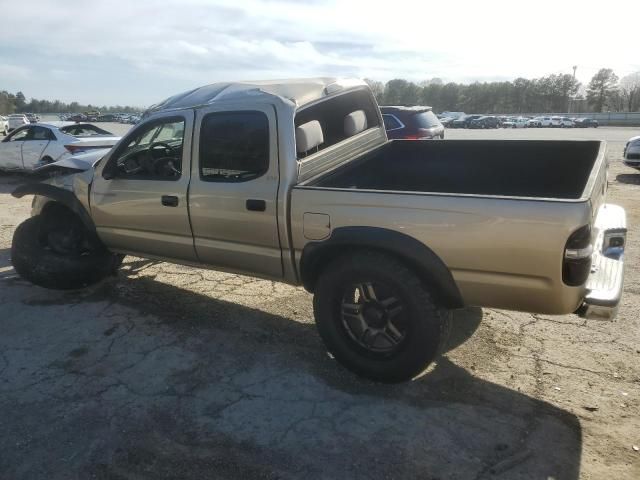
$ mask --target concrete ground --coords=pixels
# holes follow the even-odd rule
[[[402,385],[380,385],[363,380],[342,369],[326,353],[313,325],[311,298],[304,290],[246,277],[128,258],[118,276],[85,291],[67,292],[44,290],[19,279],[10,264],[12,230],[29,215],[30,198],[16,200],[9,194],[24,177],[0,176],[0,479],[201,479],[206,478],[359,479],[640,479],[640,433],[640,299],[639,276],[640,174],[620,164],[623,144],[635,131],[621,128],[587,130],[447,131],[447,138],[581,138],[608,139],[611,165],[609,199],[626,207],[630,226],[625,294],[616,323],[585,321],[573,315],[554,317],[472,307],[456,313],[457,328],[449,352],[424,377]]]

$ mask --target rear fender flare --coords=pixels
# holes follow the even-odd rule
[[[313,292],[317,280],[328,263],[333,259],[353,249],[371,249],[392,255],[401,261],[418,275],[425,284],[432,288],[437,299],[445,306],[451,308],[460,308],[465,305],[456,283],[448,267],[430,248],[411,236],[392,230],[375,227],[364,227],[343,227],[335,229],[329,239],[317,242],[310,242],[304,247],[300,261],[300,275],[302,283],[306,290]]]
[[[38,183],[21,185],[12,192],[12,197],[21,198],[27,195],[36,195],[48,198],[67,207],[79,217],[85,226],[91,233],[96,234],[96,227],[91,217],[85,208],[77,198],[71,191],[48,184]]]

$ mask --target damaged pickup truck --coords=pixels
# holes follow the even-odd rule
[[[314,294],[314,312],[319,333],[335,359],[354,372],[378,381],[397,382],[416,377],[437,357],[452,323],[452,310],[469,305],[551,314],[575,313],[588,318],[613,319],[622,293],[626,221],[624,209],[605,203],[607,168],[604,143],[593,141],[388,141],[378,106],[369,88],[362,81],[323,79],[214,84],[176,95],[151,108],[147,116],[99,161],[82,172],[80,164],[44,183],[20,186],[14,196],[34,195],[32,216],[15,230],[11,258],[16,271],[27,280],[48,288],[74,289],[96,283],[116,270],[125,254],[261,277],[302,286]]]

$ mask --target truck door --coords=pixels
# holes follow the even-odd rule
[[[223,270],[248,273],[270,278],[282,278],[283,270],[277,220],[277,201],[279,181],[279,164],[275,108],[271,105],[247,106],[243,104],[211,107],[197,111],[195,140],[189,196],[190,215],[196,249],[199,260]]]
[[[102,161],[96,172],[91,191],[91,213],[99,235],[106,244],[115,250],[147,257],[157,257],[188,261],[196,260],[188,214],[187,193],[189,182],[191,145],[194,112],[190,110],[163,114],[134,128]]]

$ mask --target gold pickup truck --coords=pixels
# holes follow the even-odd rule
[[[15,230],[11,257],[17,273],[36,284],[51,288],[78,288],[97,282],[114,271],[126,254],[244,274],[300,285],[314,294],[314,311],[319,332],[332,356],[352,371],[378,381],[400,382],[418,375],[436,358],[451,325],[451,310],[470,305],[552,314],[576,313],[589,318],[613,319],[622,291],[626,220],[624,209],[605,203],[607,172],[604,143],[591,141],[388,141],[378,107],[369,88],[361,81],[323,78],[287,81],[214,84],[176,95],[150,108],[144,119],[95,164],[75,168],[44,183],[20,186],[14,196],[34,195],[33,216]]]

